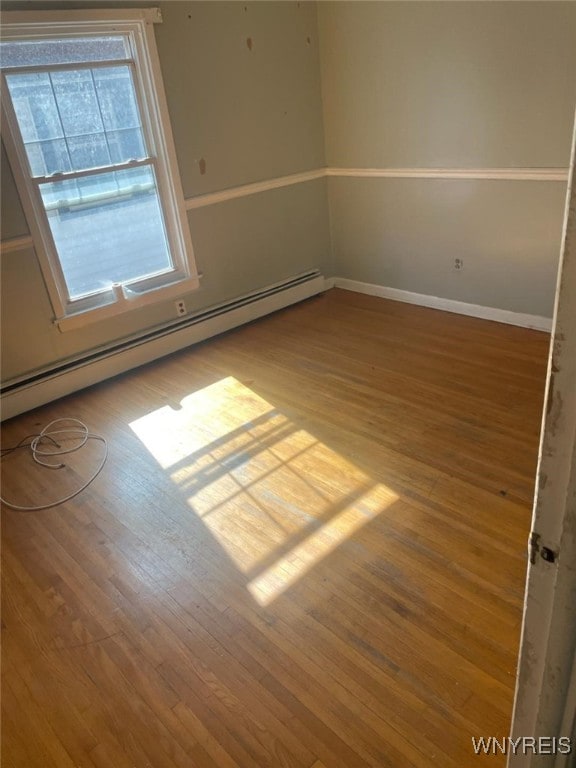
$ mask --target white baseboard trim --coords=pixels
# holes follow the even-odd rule
[[[328,277],[330,278],[325,278],[324,285],[324,290],[330,290],[330,289],[335,287],[335,282],[336,278],[334,277]]]
[[[426,295],[379,285],[352,280],[345,278],[337,277],[332,279],[334,287],[402,302],[498,322],[537,330],[550,332],[552,327],[552,319],[540,316],[520,313],[438,297]]]
[[[183,327],[167,327],[150,339],[134,341],[116,350],[112,349],[103,353],[98,359],[78,362],[63,370],[43,375],[32,381],[22,383],[0,395],[0,420],[5,420],[114,376],[158,359],[311,297],[326,290],[325,279],[321,274],[300,283],[259,298],[251,296],[244,297],[248,303],[229,309],[223,307],[221,312],[216,310],[211,316],[195,321],[193,317],[183,321]],[[270,286],[265,292],[278,286]],[[233,303],[241,302],[242,298]]]
[[[187,326],[165,328],[152,338],[143,341],[137,339],[117,350],[111,349],[95,360],[77,362],[63,370],[45,374],[32,381],[25,381],[0,395],[0,414],[3,421],[99,382],[165,356],[286,307],[334,287],[403,302],[542,331],[551,331],[552,319],[426,295],[338,277],[325,278],[319,275],[307,281],[259,298],[246,297],[250,302],[196,321],[191,317]]]

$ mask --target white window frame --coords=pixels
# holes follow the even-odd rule
[[[112,286],[107,290],[74,300],[70,298],[38,186],[30,175],[27,155],[2,71],[2,135],[55,315],[55,322],[61,330],[69,330],[155,302],[167,300],[198,288],[199,284],[162,79],[153,26],[162,20],[159,8],[123,10],[113,9],[96,10],[3,12],[1,33],[2,41],[114,35],[128,35],[134,67],[134,83],[141,114],[142,126],[153,161],[159,200],[163,213],[173,270],[160,276],[150,277]],[[138,166],[135,162],[118,168]],[[65,173],[54,178],[66,178]]]

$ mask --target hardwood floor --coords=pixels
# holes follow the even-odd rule
[[[3,508],[3,768],[278,768],[335,768],[505,765],[503,756],[474,756],[471,736],[507,736],[512,703],[531,506],[549,338],[546,334],[335,290],[329,293],[8,422],[2,429],[5,447],[61,416],[76,416],[109,441],[109,460],[97,480],[75,500],[49,511],[25,513]],[[28,504],[65,494],[97,464],[103,445],[92,442],[61,471],[34,467],[22,450],[3,459],[3,496]]]

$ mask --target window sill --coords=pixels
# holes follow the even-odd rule
[[[116,300],[110,303],[63,316],[54,320],[60,331],[65,332],[80,329],[88,325],[135,310],[147,305],[181,297],[184,294],[199,289],[199,277],[191,277],[183,280],[138,294],[125,293],[121,290],[116,291]]]

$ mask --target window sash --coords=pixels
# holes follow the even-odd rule
[[[10,104],[10,110],[18,129],[18,137],[24,148],[31,179],[46,178],[57,174],[51,174],[47,177],[33,173],[24,141],[21,132],[9,88],[6,81],[7,76],[30,73],[34,70],[42,74],[51,74],[52,72],[85,70],[112,68],[119,66],[129,67],[131,71],[131,83],[133,90],[140,123],[139,128],[141,132],[146,158],[152,158],[156,157],[154,137],[149,121],[146,120],[145,100],[142,91],[135,60],[130,58],[124,60],[116,61],[93,62],[97,65],[93,67],[91,62],[82,62],[80,67],[74,64],[54,65],[39,67],[21,67],[2,70],[2,83],[3,89],[6,93],[6,99]],[[63,135],[62,139],[68,148],[68,139],[77,137]],[[120,166],[122,163],[111,163],[104,166],[100,166],[96,168],[108,167],[113,165]],[[66,170],[58,173],[68,173]],[[135,161],[142,158],[134,158]]]
[[[52,178],[36,186],[40,200],[46,211],[48,224],[65,278],[68,301],[76,302],[88,296],[109,292],[111,284],[115,282],[131,287],[133,293],[168,277],[177,270],[172,257],[159,195],[154,161],[148,161],[119,170],[114,167],[79,177],[94,180],[88,185],[77,185],[76,179]],[[134,250],[134,237],[138,245],[138,251]]]
[[[156,158],[151,157],[147,157],[139,160],[131,160],[124,163],[113,164],[75,171],[69,171],[59,172],[46,176],[30,176],[30,182],[34,185],[40,186],[42,184],[57,181],[73,180],[99,174],[125,170],[152,165],[156,168],[157,164]]]
[[[97,61],[89,61],[73,63],[35,65],[22,65],[13,67],[7,66],[2,67],[3,72],[10,75],[42,73],[52,72],[73,71],[81,69],[95,69],[112,67],[129,66],[135,69],[135,62],[133,58],[128,58],[124,59],[109,59]]]

